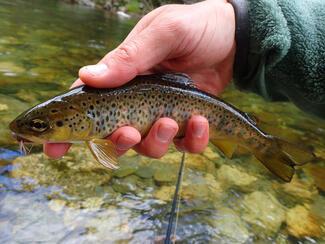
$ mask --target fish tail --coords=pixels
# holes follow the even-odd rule
[[[280,139],[272,136],[267,136],[268,141],[267,146],[262,150],[257,150],[253,153],[257,159],[263,163],[266,168],[286,182],[290,182],[294,174],[295,170],[294,166],[298,165],[302,165],[315,159],[315,156],[309,149],[296,145],[290,143]]]

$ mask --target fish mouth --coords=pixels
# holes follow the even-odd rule
[[[14,132],[12,134],[13,138],[17,140],[18,142],[29,143],[27,144],[31,143],[35,143],[34,142],[22,136],[21,135]]]

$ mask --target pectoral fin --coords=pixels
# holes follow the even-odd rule
[[[237,146],[234,142],[225,140],[220,140],[215,139],[211,140],[211,143],[217,147],[223,154],[229,158],[231,158],[236,150]]]
[[[94,139],[90,141],[85,142],[90,150],[97,161],[105,167],[107,168],[114,169],[118,169],[117,153],[115,147],[115,146],[111,141],[104,139]]]

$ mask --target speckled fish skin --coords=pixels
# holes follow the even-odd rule
[[[141,134],[145,135],[156,120],[163,117],[173,118],[178,124],[180,129],[177,136],[180,137],[184,135],[187,120],[193,115],[201,115],[206,117],[210,124],[210,140],[224,152],[232,154],[232,149],[228,145],[220,143],[224,141],[247,148],[251,152],[273,172],[278,175],[282,174],[271,168],[265,163],[266,157],[272,156],[282,150],[279,142],[259,129],[253,120],[244,113],[218,98],[195,88],[188,76],[179,74],[152,75],[138,76],[130,82],[118,88],[100,89],[84,86],[77,87],[44,103],[38,105],[19,116],[10,126],[12,131],[24,138],[41,143],[48,141],[55,142],[88,141],[97,138],[105,138],[118,128],[129,124],[139,130]],[[291,169],[293,165],[298,164],[284,154],[281,154],[281,161]],[[290,177],[279,175],[287,181],[293,176],[291,171]],[[45,131],[38,131],[36,127],[46,127]]]

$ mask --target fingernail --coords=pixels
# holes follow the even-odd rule
[[[197,138],[202,138],[204,136],[206,128],[206,124],[203,122],[196,122],[195,123],[194,122],[192,127],[193,133],[193,135]]]
[[[123,136],[121,136],[117,139],[116,144],[117,149],[122,150],[127,150],[134,146],[134,140],[133,140],[130,138]]]
[[[171,141],[174,136],[176,132],[175,128],[168,125],[163,125],[163,124],[158,127],[157,136],[157,138],[160,142],[165,143],[167,143]]]
[[[94,76],[102,75],[104,73],[108,70],[108,68],[105,64],[101,63],[99,64],[93,65],[89,65],[82,68],[83,69],[84,69],[89,73]]]

